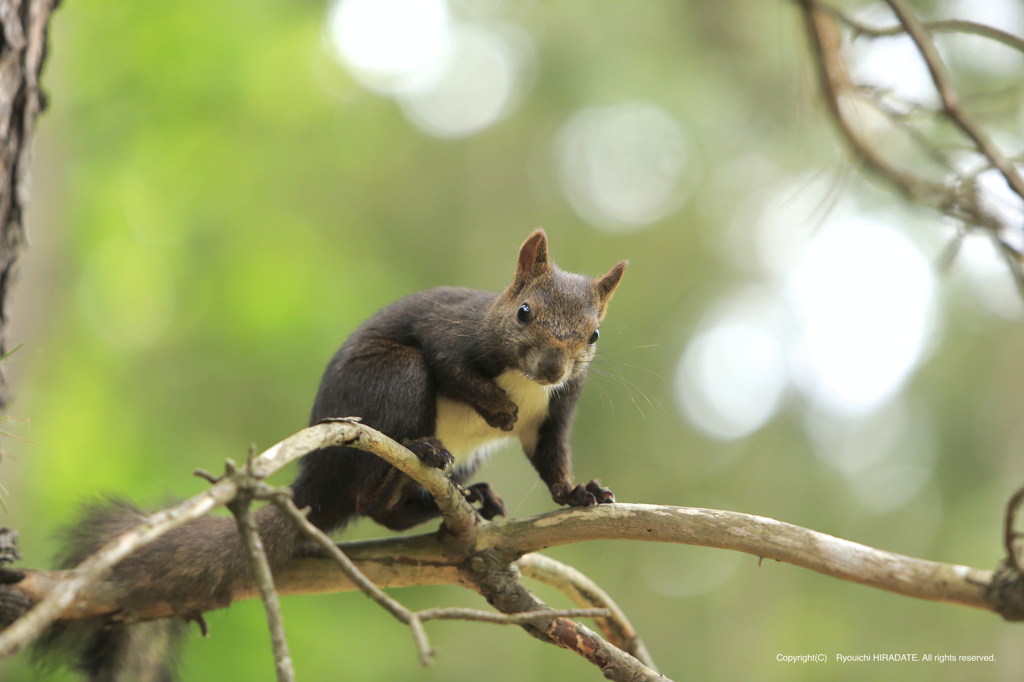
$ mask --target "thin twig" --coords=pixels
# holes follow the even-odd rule
[[[946,245],[937,260],[937,268],[939,272],[947,273],[954,263],[960,251],[967,233],[963,226],[958,226],[956,232]]]
[[[273,499],[273,503],[289,517],[304,534],[322,548],[325,552],[342,570],[345,574],[359,589],[403,623],[408,624],[410,611],[385,593],[364,575],[337,545],[325,533],[309,522],[304,513],[298,509],[289,497],[280,496]]]
[[[1018,258],[1019,254],[1004,241],[997,232],[989,229],[988,233],[995,248],[1001,258],[1009,271],[1020,296],[1024,301],[1024,273],[1021,268],[1021,264]]]
[[[432,664],[434,651],[430,648],[429,641],[427,637],[421,621],[416,614],[410,613],[407,622],[411,629],[418,653],[418,658],[421,665],[426,667]]]
[[[1021,533],[1015,530],[1016,518],[1024,502],[1024,486],[1011,497],[1007,505],[1004,526],[1004,543],[1007,554],[1007,559],[1018,574],[1024,573],[1021,566],[1020,550],[1017,546],[1017,541],[1022,537]]]
[[[447,607],[445,608],[430,608],[415,612],[420,621],[439,620],[454,620],[475,621],[503,625],[519,625],[530,623],[544,622],[556,617],[573,618],[598,618],[607,617],[610,613],[610,608],[590,608],[534,611],[512,614],[506,614],[459,607]]]
[[[633,656],[606,641],[583,625],[559,616],[527,589],[518,570],[511,566],[498,548],[492,547],[478,552],[469,563],[470,570],[462,572],[464,576],[498,610],[506,614],[519,614],[532,611],[542,611],[548,618],[544,621],[522,624],[522,628],[530,635],[577,653],[599,668],[606,678],[618,682],[635,682],[639,680],[668,680]],[[604,507],[616,505],[598,505]]]
[[[977,35],[1000,43],[1017,51],[1024,52],[1024,39],[995,27],[966,20],[951,19],[937,21],[923,22],[922,26],[932,33],[959,33]],[[816,6],[832,15],[853,30],[855,36],[863,35],[870,37],[887,37],[899,35],[908,32],[903,23],[888,27],[875,27],[859,21],[846,14],[836,7],[820,0],[815,0]]]
[[[843,112],[840,102],[841,95],[852,96],[858,95],[840,53],[841,35],[832,18],[821,8],[816,0],[796,0],[801,8],[812,57],[816,67],[823,100],[833,120],[856,160],[869,172],[887,181],[907,200],[937,208],[947,201],[948,189],[943,184],[917,177],[898,168],[885,159],[853,129]]]
[[[948,172],[959,175],[957,170],[942,151],[932,144],[931,140],[909,121],[910,116],[896,111],[873,92],[873,88],[860,87],[860,92],[864,95],[863,99],[867,104],[886,117],[890,124],[902,131],[910,138],[927,157]]]
[[[235,487],[233,482],[225,481],[184,503],[150,516],[145,523],[110,542],[72,571],[26,614],[0,633],[0,659],[15,653],[41,634],[44,629],[73,604],[84,590],[108,576],[112,566],[141,546],[149,543],[165,533],[205,514],[217,506],[222,505],[234,497]]]
[[[946,115],[970,138],[981,152],[1003,176],[1010,188],[1024,200],[1024,181],[1015,168],[990,139],[988,135],[964,113],[948,72],[927,30],[916,16],[905,4],[902,0],[886,0],[915,44],[926,63],[933,82],[941,98]]]
[[[37,637],[58,617],[64,617],[82,592],[104,579],[114,565],[140,547],[155,540],[165,533],[201,516],[235,498],[238,486],[229,478],[223,478],[210,488],[180,504],[152,515],[136,528],[111,541],[72,571],[64,573],[66,580],[46,591],[45,596],[27,613],[0,633],[0,659],[11,655]],[[372,452],[403,471],[436,495],[442,508],[452,520],[453,532],[467,533],[473,522],[465,519],[474,516],[472,508],[462,497],[454,483],[440,471],[423,465],[415,455],[384,435],[353,420],[338,420],[305,429],[278,443],[253,460],[250,466],[251,475],[264,478],[288,463],[312,451],[338,445],[349,445]]]
[[[239,491],[235,499],[226,505],[236,519],[243,545],[250,559],[254,580],[259,588],[264,606],[271,638],[276,672],[278,682],[294,682],[295,677],[290,654],[279,600],[269,562],[255,520],[251,507],[255,494],[255,485],[261,482],[249,474],[254,452],[254,447],[250,452],[247,466],[236,475],[239,485]],[[232,475],[233,466],[229,459],[228,475]]]
[[[272,500],[305,534],[325,551],[359,589],[403,623],[410,626],[422,665],[430,665],[433,654],[421,622],[429,620],[456,619],[481,621],[499,624],[518,625],[559,617],[606,617],[609,613],[607,608],[556,611],[552,610],[536,613],[503,614],[464,608],[437,608],[416,612],[411,611],[389,596],[365,576],[345,553],[325,534],[308,521],[305,514],[295,506],[294,502],[287,496],[278,496]]]
[[[812,56],[817,68],[823,100],[854,157],[866,171],[885,180],[908,201],[930,207],[965,223],[986,229],[995,241],[1020,293],[1024,298],[1024,273],[1018,256],[999,236],[1005,227],[999,219],[979,203],[974,178],[988,167],[996,168],[1014,192],[1024,199],[1024,182],[1016,168],[991,141],[987,134],[966,115],[947,71],[924,26],[906,7],[902,0],[887,0],[899,19],[901,31],[909,34],[926,62],[931,77],[942,102],[942,113],[956,125],[986,162],[970,174],[955,172],[948,183],[940,184],[904,171],[882,157],[875,147],[861,137],[847,119],[840,102],[840,96],[859,96],[859,86],[853,85],[840,50],[840,35],[834,21],[842,21],[861,34],[876,35],[880,31],[858,23],[822,0],[795,0],[802,10]],[[959,244],[955,244],[947,253],[954,255]],[[933,160],[940,158],[939,154],[928,152]],[[926,141],[915,137],[920,145]],[[866,100],[874,105],[873,97]]]
[[[598,635],[579,623],[563,618],[559,618],[552,622],[546,632],[549,637],[561,646],[577,653],[601,669],[604,675],[610,679],[650,682],[658,681],[671,682],[667,677],[644,665],[631,656],[604,641]]]
[[[658,668],[649,652],[626,615],[606,592],[591,579],[576,569],[539,553],[532,553],[521,558],[517,563],[524,576],[544,583],[554,587],[580,606],[591,607],[599,606],[607,609],[609,613],[608,617],[595,618],[595,623],[607,639],[614,645],[633,655],[645,665],[654,670]]]

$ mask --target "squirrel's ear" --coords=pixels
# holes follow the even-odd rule
[[[617,287],[628,264],[628,260],[623,260],[616,265],[604,276],[595,282],[601,299],[605,302],[609,300]]]
[[[516,292],[522,289],[530,279],[551,270],[552,266],[548,258],[546,234],[541,228],[531,234],[522,245],[519,252],[517,269],[511,289]]]

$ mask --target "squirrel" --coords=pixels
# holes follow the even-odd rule
[[[513,281],[501,294],[448,286],[415,293],[375,313],[350,336],[326,366],[308,423],[353,416],[404,445],[428,465],[445,470],[462,485],[476,472],[489,448],[515,436],[558,505],[583,506],[615,502],[614,494],[595,480],[573,486],[569,437],[575,407],[599,336],[598,328],[628,262],[623,260],[597,280],[562,271],[549,259],[545,231],[536,229],[522,244]],[[162,601],[180,614],[194,604],[227,606],[235,589],[251,582],[251,571],[233,520],[205,516],[165,534],[118,563],[111,578],[126,587],[125,610]],[[339,446],[314,451],[300,459],[300,472],[292,485],[296,506],[310,508],[309,520],[326,533],[338,529],[357,516],[365,516],[390,529],[403,530],[440,516],[437,504],[424,488],[381,458],[355,448]],[[160,621],[112,628],[80,623],[55,627],[42,638],[35,658],[73,658],[72,666],[96,680],[144,679],[155,658],[169,658],[184,629],[180,617],[159,630]],[[59,564],[72,568],[112,538],[136,526],[147,515],[125,500],[111,499],[85,507],[81,520],[68,531]],[[300,549],[299,531],[271,504],[257,510],[256,519],[272,570],[282,566]],[[466,499],[477,504],[484,519],[504,514],[504,504],[487,483],[468,486]],[[151,679],[173,679],[173,664],[165,663]]]

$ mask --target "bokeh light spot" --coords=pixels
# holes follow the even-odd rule
[[[948,45],[953,61],[976,72],[1006,76],[1018,75],[1024,68],[1024,57],[1020,52],[998,42],[979,36],[955,33],[942,35],[940,45]],[[1019,0],[948,0],[940,11],[942,16],[970,21],[994,27],[1018,36],[1024,34],[1024,7]]]
[[[757,302],[758,296],[745,292],[724,305],[731,310],[719,315],[711,327],[701,332],[692,339],[683,354],[676,374],[676,391],[684,414],[692,424],[709,436],[724,440],[742,438],[762,427],[778,410],[789,382],[784,351],[771,310],[771,302]]]
[[[925,62],[912,39],[906,33],[868,41],[856,40],[850,46],[852,76],[855,81],[872,85],[881,89],[893,91],[903,98],[919,103],[935,104],[938,100],[938,95]],[[897,23],[891,9],[881,2],[866,6],[855,15],[857,19],[871,26],[889,26]]]
[[[912,500],[932,478],[937,447],[934,420],[926,403],[899,395],[871,413],[857,419],[837,418],[810,411],[806,416],[805,426],[818,456],[843,474],[854,497],[867,512],[878,515],[893,511]]]
[[[688,158],[688,147],[682,132],[675,120],[659,107],[640,103],[628,103],[613,106],[590,108],[577,113],[561,130],[558,139],[559,161],[563,188],[572,206],[583,219],[596,227],[614,232],[630,230],[652,224],[679,208],[683,195],[680,180]]]
[[[402,96],[400,101],[407,116],[416,126],[433,135],[443,137],[460,137],[473,134],[493,124],[507,112],[516,90],[520,65],[512,46],[500,33],[473,26],[459,26],[454,29],[449,67],[430,88],[410,92]]]
[[[850,415],[867,413],[894,394],[919,358],[932,325],[934,278],[927,261],[912,243],[892,228],[864,217],[853,217],[827,225],[811,242],[789,277],[788,290],[803,340],[794,354],[796,380],[814,404],[828,411]]]
[[[448,55],[450,36],[450,23],[448,7],[444,0],[339,0],[330,11],[327,22],[328,35],[342,62],[365,87],[383,93],[392,94],[429,86],[442,73]]]

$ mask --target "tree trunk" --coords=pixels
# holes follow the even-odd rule
[[[39,77],[45,59],[49,19],[60,0],[0,0],[0,132],[0,357],[9,352],[7,334],[8,301],[16,279],[18,258],[22,248],[27,243],[23,218],[29,195],[31,147],[36,118],[45,107],[45,96],[39,86]],[[0,410],[6,407],[11,393],[0,363]]]

